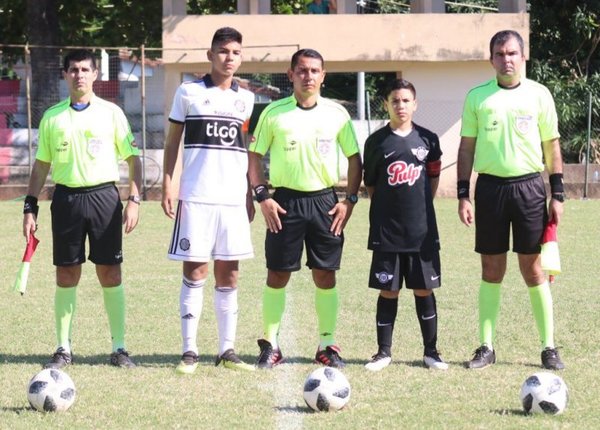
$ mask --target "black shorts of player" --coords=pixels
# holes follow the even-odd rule
[[[393,253],[374,251],[372,257],[369,280],[369,287],[376,289],[390,291],[398,291],[402,288],[404,280],[407,289],[433,289],[441,286],[441,272],[440,255],[438,249],[425,252],[403,253]]]
[[[292,272],[300,270],[304,243],[307,251],[307,266],[312,269],[331,270],[338,270],[340,266],[343,244],[344,240],[343,235],[337,236],[330,231],[333,217],[327,213],[334,207],[339,200],[333,189],[328,189],[312,192],[301,192],[285,188],[277,188],[273,197],[281,207],[288,212],[284,215],[280,215],[282,230],[277,233],[267,232],[265,242],[265,251],[267,268],[274,271]]]
[[[475,251],[481,254],[491,255],[506,253],[509,249],[510,230],[512,225],[513,252],[524,254],[535,254],[541,252],[540,242],[547,219],[546,194],[543,179],[539,173],[511,178],[500,178],[495,176],[480,174],[477,180],[475,195],[475,214],[476,236]]]
[[[93,263],[103,265],[113,265],[122,263],[122,212],[123,206],[120,200],[118,191],[113,182],[90,187],[72,188],[61,185],[56,185],[51,205],[53,244],[53,263],[57,266],[70,266],[85,263],[85,241],[88,237],[90,249],[89,258]]]

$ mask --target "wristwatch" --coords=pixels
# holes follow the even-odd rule
[[[551,198],[558,201],[559,202],[563,203],[565,199],[564,193],[552,193]]]
[[[358,202],[358,198],[357,194],[350,194],[346,196],[346,200],[347,200],[352,204],[354,205],[355,204]]]
[[[128,198],[128,200],[134,203],[139,205],[140,203],[140,196],[138,195],[130,195]]]

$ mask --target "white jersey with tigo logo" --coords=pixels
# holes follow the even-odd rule
[[[246,144],[243,138],[253,109],[254,95],[249,91],[242,88],[234,81],[229,89],[223,90],[213,84],[209,74],[200,80],[184,83],[177,89],[168,121],[185,125],[184,138],[183,161],[179,195],[179,199],[212,204],[241,205],[246,202],[248,161]]]

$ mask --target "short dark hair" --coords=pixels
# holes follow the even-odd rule
[[[294,69],[298,62],[300,57],[304,57],[313,58],[320,60],[322,68],[324,68],[324,60],[321,54],[317,51],[313,49],[301,49],[294,53],[291,60],[291,69]]]
[[[216,30],[213,36],[211,43],[211,50],[223,44],[233,41],[242,44],[242,34],[237,30],[231,27],[223,27]]]
[[[84,49],[78,49],[70,51],[64,58],[63,63],[63,69],[66,73],[69,69],[71,62],[79,62],[89,60],[91,64],[92,70],[96,70],[97,66],[96,65],[96,59],[94,55],[90,50]]]
[[[412,83],[404,79],[396,79],[391,81],[386,85],[382,94],[385,101],[392,92],[397,90],[406,89],[410,90],[416,100],[416,89]]]
[[[490,43],[490,59],[492,59],[494,46],[498,44],[503,45],[509,40],[513,38],[517,41],[519,45],[521,50],[521,54],[524,54],[524,41],[521,35],[517,31],[511,30],[503,30],[498,32],[491,38]]]

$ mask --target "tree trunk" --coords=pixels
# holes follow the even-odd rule
[[[32,81],[31,85],[32,127],[37,128],[45,109],[59,101],[59,82],[61,78],[61,61],[59,48],[31,48],[31,71]],[[56,0],[27,0],[27,32],[29,45],[40,45],[55,46],[59,44],[59,30]]]

